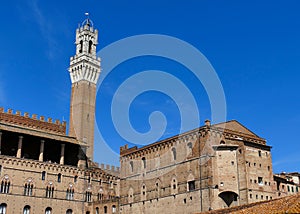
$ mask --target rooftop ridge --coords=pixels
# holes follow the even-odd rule
[[[66,134],[66,125],[67,125],[66,121],[61,121],[57,119],[53,121],[50,117],[46,120],[45,116],[40,116],[39,119],[37,114],[32,114],[30,118],[30,116],[28,112],[24,112],[23,116],[21,112],[22,111],[16,111],[14,115],[13,110],[13,109],[8,108],[6,113],[4,107],[0,107],[0,122],[4,122],[17,125],[24,127],[40,130],[48,131],[60,134]]]

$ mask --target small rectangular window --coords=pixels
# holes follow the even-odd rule
[[[188,191],[191,191],[195,190],[195,181],[189,181],[188,184]]]
[[[263,178],[262,177],[258,177],[258,183],[261,185],[263,185]]]

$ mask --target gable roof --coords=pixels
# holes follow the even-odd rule
[[[237,121],[235,120],[231,120],[226,122],[213,125],[211,126],[214,127],[221,128],[225,128],[225,130],[229,130],[243,134],[249,135],[257,138],[261,138],[253,132]]]

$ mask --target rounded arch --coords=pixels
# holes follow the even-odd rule
[[[225,202],[228,207],[230,207],[232,205],[237,205],[237,204],[233,202],[237,202],[238,194],[232,191],[224,191],[220,193],[219,194],[218,196]]]
[[[32,208],[28,205],[24,206],[23,210],[23,214],[30,214],[30,209]]]
[[[1,203],[0,206],[0,213],[6,214],[7,204],[5,203]]]
[[[73,214],[73,213],[72,209],[68,209],[66,212],[66,214]]]
[[[172,160],[176,161],[177,157],[177,152],[175,147],[174,147],[171,149],[172,153],[172,157],[173,159]]]
[[[52,214],[52,208],[51,207],[47,207],[45,210],[45,214]]]

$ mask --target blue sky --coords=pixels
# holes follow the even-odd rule
[[[159,0],[129,1],[106,1],[102,0],[66,1],[13,0],[2,3],[0,10],[1,23],[0,74],[0,106],[65,120],[69,118],[70,81],[67,69],[69,65],[69,57],[75,54],[74,40],[76,27],[85,19],[84,14],[87,10],[99,31],[99,41],[98,50],[114,42],[127,37],[142,34],[162,34],[172,36],[188,42],[202,52],[210,62],[218,75],[224,89],[227,105],[227,120],[236,119],[263,138],[272,146],[273,166],[275,172],[288,171],[300,171],[299,162],[300,143],[296,134],[300,132],[300,97],[299,93],[300,67],[300,2],[296,0],[292,1],[215,1],[208,0],[166,1]],[[158,57],[140,57],[122,63],[110,73],[97,95],[97,122],[102,134],[115,151],[126,142],[116,132],[109,116],[111,100],[115,90],[126,78],[143,70],[162,70],[175,76],[187,85],[194,95],[200,111],[201,123],[210,116],[210,104],[205,90],[185,67],[173,61]],[[176,134],[180,131],[179,127],[180,121],[177,104],[169,96],[157,92],[149,91],[138,96],[134,101],[130,110],[130,117],[133,127],[140,132],[147,132],[149,128],[148,118],[150,113],[158,110],[164,112],[168,123],[163,138]]]

